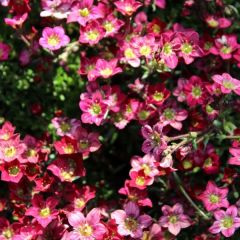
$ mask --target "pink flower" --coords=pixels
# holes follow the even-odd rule
[[[175,35],[176,34],[171,31],[167,31],[169,32],[164,32],[161,36],[160,42],[161,50],[160,55],[160,59],[163,59],[165,64],[170,68],[172,69],[176,68],[176,67],[178,63],[177,51],[179,50],[180,46],[180,45],[179,41],[176,40]]]
[[[8,59],[9,55],[11,49],[9,45],[2,42],[0,42],[0,61],[4,61]]]
[[[186,99],[186,95],[184,91],[184,88],[187,83],[188,80],[184,78],[179,78],[178,81],[177,86],[173,92],[173,95],[176,96],[178,101],[180,102],[184,102]]]
[[[39,44],[43,47],[53,51],[56,50],[60,49],[60,48],[65,46],[70,42],[70,38],[66,35],[64,30],[62,27],[58,26],[59,27],[50,28],[48,27],[44,28],[43,33],[42,31],[42,36],[39,40]]]
[[[211,46],[210,52],[215,55],[220,55],[222,59],[231,59],[234,51],[238,49],[239,46],[237,42],[237,35],[223,35],[220,37],[215,39],[215,44],[212,48]]]
[[[188,105],[191,106],[195,106],[198,104],[203,104],[206,99],[206,92],[205,87],[203,83],[201,78],[197,76],[192,76],[185,85],[184,88],[184,92],[186,96],[186,100]]]
[[[92,46],[98,43],[105,35],[105,29],[101,26],[99,22],[94,20],[89,23],[84,27],[81,27],[80,31],[80,35],[79,42],[81,43],[85,43],[90,45],[91,46]]]
[[[31,207],[27,210],[25,214],[28,216],[31,216],[35,218],[40,225],[44,228],[53,220],[57,218],[58,212],[55,208],[58,204],[58,200],[56,198],[52,197],[47,198],[46,201],[43,199],[42,195],[35,195],[32,200],[32,207]]]
[[[224,73],[221,75],[216,75],[212,76],[212,78],[214,81],[215,82],[220,85],[220,86],[222,93],[227,94],[231,93],[233,91],[238,95],[240,95],[240,81],[236,79],[231,77],[228,73]]]
[[[92,77],[90,81],[92,81],[99,77],[106,79],[118,73],[122,72],[122,69],[119,67],[117,67],[118,60],[117,59],[113,59],[109,61],[107,61],[103,59],[98,59],[95,66],[94,70],[92,72],[93,76],[94,76],[92,80]]]
[[[157,168],[157,163],[155,159],[151,154],[148,154],[143,157],[136,156],[132,157],[131,162],[132,169],[129,171],[136,171],[143,170],[145,175],[152,177],[154,177],[159,174],[159,172]]]
[[[130,184],[131,181],[130,180],[126,180],[124,185],[125,186],[118,190],[119,193],[127,196],[129,201],[132,201],[137,203],[137,205],[142,206],[147,206],[152,207],[152,203],[150,199],[148,198],[148,194],[146,190],[142,189],[142,190],[135,187],[131,187]]]
[[[18,135],[6,141],[2,140],[0,142],[0,159],[6,162],[10,162],[16,159],[22,160],[21,154],[22,155],[26,149],[26,145],[25,144],[21,142],[20,138]]]
[[[107,110],[108,106],[105,102],[103,96],[103,95],[99,90],[89,95],[91,96],[86,97],[82,94],[80,97],[80,99],[81,99],[79,104],[80,108],[83,112],[81,118],[82,122],[85,123],[93,124],[94,123],[98,126],[100,126],[102,123],[106,114],[107,114]]]
[[[71,182],[83,176],[85,176],[85,170],[83,166],[83,162],[82,157],[80,154],[73,154],[71,155],[62,155],[56,160],[51,163],[47,168],[49,170],[63,182],[65,181],[67,182]]]
[[[10,122],[6,121],[2,126],[2,128],[0,128],[0,140],[4,140],[6,141],[13,137],[14,135],[15,128]]]
[[[5,23],[15,29],[17,28],[21,28],[23,23],[25,22],[28,16],[28,13],[24,13],[23,15],[17,15],[12,18],[6,18],[4,19]]]
[[[101,144],[99,141],[99,135],[98,133],[90,132],[90,133],[85,129],[81,127],[77,127],[73,133],[73,136],[74,138],[77,142],[77,148],[79,152],[87,154],[90,152],[94,152],[98,150],[100,148]]]
[[[26,135],[23,140],[23,141],[27,147],[27,148],[23,154],[22,155],[22,160],[20,161],[21,163],[28,162],[33,163],[37,163],[39,159],[39,155],[40,147],[36,145],[38,145],[38,144],[37,140],[33,137],[29,135]]]
[[[62,137],[60,141],[56,141],[54,142],[54,146],[57,151],[60,155],[63,154],[72,154],[77,153],[77,142],[73,139],[67,136],[63,136],[65,137]]]
[[[94,208],[88,213],[86,217],[79,211],[70,212],[67,216],[70,224],[73,228],[74,230],[69,233],[68,238],[70,240],[102,240],[103,236],[106,232],[107,230],[104,225],[100,222],[101,218],[100,210],[96,208]]]
[[[134,203],[133,202],[129,202],[124,206],[124,210],[118,210],[114,211],[111,215],[111,218],[115,220],[116,224],[118,225],[117,230],[120,235],[125,237],[129,236],[135,239],[139,239],[142,237],[143,233],[143,229],[148,227],[151,224],[152,220],[150,216],[145,214],[141,215],[140,214],[140,210],[138,206]]]
[[[99,18],[103,18],[104,16],[101,11],[99,11],[98,7],[94,6],[93,3],[95,1],[91,0],[83,0],[79,2],[78,2],[73,6],[71,11],[69,15],[68,16],[67,22],[76,22],[76,21],[82,26],[86,26],[86,23],[91,22],[89,21],[95,20]]]
[[[20,164],[19,161],[15,160],[14,161],[3,163],[5,164],[1,164],[0,169],[2,173],[1,174],[1,180],[9,182],[12,182],[17,183],[22,179],[23,175],[23,168]]]
[[[137,188],[141,190],[143,190],[148,186],[152,185],[154,181],[154,177],[146,174],[145,173],[146,170],[145,169],[141,169],[137,171],[133,170],[129,173],[131,179],[129,183],[129,186]]]
[[[118,11],[122,13],[124,15],[130,16],[135,12],[136,12],[137,9],[143,5],[139,2],[134,0],[120,0],[115,2],[114,1],[115,7],[116,5]]]
[[[229,188],[218,188],[216,184],[214,182],[210,181],[209,181],[207,185],[206,190],[199,195],[198,197],[203,203],[207,211],[212,211],[220,208],[223,207],[227,208],[229,205],[229,203],[227,199],[228,189]]]
[[[165,106],[161,108],[160,113],[160,122],[158,122],[164,126],[165,126],[169,125],[178,130],[181,130],[182,128],[182,124],[181,122],[185,120],[188,116],[188,112],[186,110],[178,108],[175,103],[176,102],[169,102],[169,104],[165,104]]]
[[[105,30],[105,37],[112,37],[119,32],[119,30],[124,24],[124,22],[115,17],[113,14],[108,15],[104,20],[103,19],[102,25]]]
[[[229,151],[231,154],[232,155],[228,161],[228,164],[240,166],[240,149],[238,148],[230,148]]]
[[[222,29],[230,27],[232,23],[231,22],[231,21],[226,18],[218,18],[215,16],[208,16],[205,20],[207,23],[209,27],[214,28],[222,28]]]
[[[166,0],[155,0],[155,2],[156,6],[162,9],[164,9],[166,6]]]
[[[217,234],[221,232],[225,237],[230,237],[234,234],[235,230],[239,228],[240,226],[240,219],[238,216],[238,211],[236,206],[235,205],[231,205],[226,211],[222,210],[217,210],[219,211],[214,212],[214,216],[216,220],[213,224],[209,229],[209,232],[213,234]]]
[[[179,234],[181,229],[189,227],[191,224],[189,217],[187,215],[183,214],[183,208],[181,204],[177,203],[172,207],[165,205],[162,207],[162,211],[164,216],[160,217],[159,222],[161,227],[168,228],[168,230],[169,232],[176,236],[177,235]]]
[[[158,159],[163,150],[166,149],[167,145],[165,137],[162,132],[163,126],[159,124],[157,124],[152,127],[148,125],[143,126],[141,131],[143,136],[145,139],[145,140],[142,146],[142,150],[144,153],[148,153],[153,152],[154,157],[157,159]]]
[[[199,36],[197,32],[191,31],[187,31],[183,33],[179,33],[178,37],[179,36],[181,43],[180,49],[179,56],[183,58],[186,64],[189,64],[193,62],[194,60],[194,58],[203,56],[203,52],[201,48],[199,46]]]

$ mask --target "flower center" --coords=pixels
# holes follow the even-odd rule
[[[111,68],[107,68],[100,70],[101,77],[102,76],[106,78],[110,76],[112,76],[110,75],[114,72],[113,71]]]
[[[77,198],[75,201],[75,207],[78,208],[83,208],[81,207],[85,206],[85,202],[84,199],[80,198]]]
[[[165,109],[164,113],[163,113],[165,118],[168,120],[170,120],[174,119],[175,113],[173,109],[168,108],[166,109]]]
[[[177,223],[178,219],[178,216],[174,215],[170,215],[172,216],[169,216],[169,222],[173,224]]]
[[[10,134],[9,133],[6,133],[0,136],[0,139],[2,139],[2,140],[9,140],[10,137]],[[0,57],[1,57],[1,54],[0,54]],[[1,53],[1,52],[0,52]]]
[[[210,194],[209,199],[210,202],[214,204],[219,203],[219,199],[220,200],[218,195],[216,194]]]
[[[222,222],[222,226],[225,228],[231,228],[232,227],[234,222],[232,217],[227,216],[223,218]]]
[[[90,225],[86,224],[84,225],[79,228],[79,232],[82,236],[86,237],[90,237],[92,235],[93,231],[92,227]]]
[[[125,223],[125,227],[129,230],[133,232],[137,229],[138,225],[137,221],[133,218],[131,217],[127,217],[124,222]]]
[[[233,90],[235,87],[235,86],[231,81],[227,80],[223,80],[223,86],[227,89]]]
[[[74,173],[71,171],[63,171],[61,172],[61,176],[62,176],[64,180],[68,181],[72,181]]]
[[[63,148],[64,153],[68,154],[72,154],[74,152],[74,148],[72,144],[68,143],[70,144],[68,144],[65,146]]]
[[[84,150],[85,149],[87,149],[89,145],[89,144],[88,140],[80,140],[79,143],[79,147]]]
[[[156,147],[157,146],[159,145],[161,141],[160,134],[156,132],[155,132],[151,135],[151,139]]]
[[[14,165],[16,166],[12,166],[8,168],[8,171],[9,175],[15,176],[18,175],[19,171],[20,171],[18,166]]]
[[[63,133],[64,132],[65,133],[69,131],[70,129],[70,125],[67,123],[62,123],[60,126],[60,127]]]
[[[80,16],[83,17],[88,17],[90,13],[89,9],[87,8],[82,8],[84,9],[80,9],[79,12]]]
[[[134,9],[132,5],[127,5],[125,6],[125,10],[130,16],[134,11]]]
[[[230,54],[232,52],[232,48],[229,46],[224,46],[219,50],[223,53],[226,54]]]
[[[183,167],[184,169],[188,169],[192,168],[192,162],[189,160],[187,159],[183,161]]]
[[[184,43],[181,47],[181,50],[184,54],[188,54],[187,55],[192,53],[193,49],[192,45],[188,43]]]
[[[149,165],[145,163],[145,164],[142,165],[142,169],[144,170],[144,174],[147,175],[149,175],[151,173],[151,169]]]
[[[51,213],[50,208],[48,207],[41,209],[39,213],[40,216],[44,218],[49,217]]]
[[[99,38],[99,32],[96,30],[92,30],[88,32],[87,31],[87,36],[88,40],[94,41],[97,40],[98,36]]]
[[[4,149],[4,155],[9,158],[11,158],[15,156],[17,151],[15,147],[13,146],[11,146]]]
[[[161,28],[158,24],[154,24],[152,27],[153,32],[156,33],[160,33],[161,29]]]
[[[124,55],[125,57],[131,59],[136,57],[136,56],[131,48],[127,48],[126,50],[125,48]]]
[[[163,47],[163,51],[165,55],[169,55],[168,56],[172,54],[173,50],[172,52],[172,45],[169,43],[165,43]]]
[[[200,86],[194,86],[192,89],[192,96],[196,98],[200,98],[202,94],[202,91]]]
[[[8,228],[4,230],[3,229],[2,235],[7,239],[12,239],[12,238],[14,234],[12,230],[13,229]]]
[[[207,50],[209,50],[212,46],[213,44],[210,42],[206,42],[204,45],[204,49]]]
[[[209,26],[214,28],[218,26],[219,25],[218,21],[215,20],[215,19],[211,19],[207,21],[207,22]]]
[[[153,94],[153,99],[156,101],[162,101],[164,97],[164,94],[161,92],[155,91],[154,96]]]
[[[141,55],[146,56],[150,55],[151,51],[151,48],[149,46],[145,45],[141,47],[139,51]]]
[[[96,103],[94,103],[91,107],[91,113],[94,115],[98,115],[102,112],[100,104]]]
[[[211,167],[212,165],[212,159],[210,157],[206,159],[204,163],[204,167]]]
[[[53,34],[49,36],[48,39],[48,44],[51,46],[56,46],[60,43],[60,39],[58,35],[54,34]]]
[[[112,23],[108,21],[106,21],[103,26],[104,26],[105,29],[107,33],[112,32],[114,29],[114,27]]]
[[[29,150],[28,148],[27,155],[28,157],[32,157],[36,156],[37,153],[36,150],[35,150],[31,148]]]
[[[136,179],[136,184],[139,186],[143,186],[145,183],[145,178],[142,176],[138,176]]]

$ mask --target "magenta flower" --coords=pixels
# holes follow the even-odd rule
[[[86,217],[79,211],[75,211],[71,212],[67,215],[69,223],[73,228],[74,230],[69,233],[68,238],[70,240],[102,240],[104,234],[107,230],[104,225],[100,222],[101,218],[100,210],[96,208],[94,208],[88,213]]]
[[[183,214],[183,208],[181,204],[177,203],[172,207],[165,205],[162,207],[162,211],[164,216],[160,217],[159,222],[161,227],[168,228],[168,230],[169,232],[176,236],[177,235],[179,234],[181,229],[189,227],[191,224],[190,218],[187,215]]]
[[[148,153],[152,152],[155,158],[158,159],[163,150],[166,149],[167,145],[165,137],[162,132],[163,126],[159,124],[157,124],[152,127],[148,125],[143,126],[141,131],[143,136],[145,139],[145,140],[142,146],[142,150],[144,153]]]
[[[114,211],[111,215],[111,218],[115,220],[117,225],[118,225],[117,230],[120,235],[124,237],[129,236],[135,239],[139,239],[142,237],[143,233],[143,229],[147,228],[152,222],[152,220],[150,216],[145,214],[141,215],[140,216],[140,211],[138,206],[134,203],[133,202],[129,202],[124,206],[124,210],[118,210]]]
[[[76,3],[72,8],[72,10],[68,16],[67,22],[77,22],[82,26],[86,26],[87,23],[93,20],[95,20],[99,18],[103,18],[104,16],[102,12],[97,7],[93,5],[94,0],[83,0],[81,1]]]
[[[209,232],[213,234],[217,234],[221,232],[225,237],[230,237],[234,234],[235,230],[239,228],[240,226],[240,219],[238,216],[238,211],[236,206],[235,205],[231,205],[226,211],[222,210],[217,210],[219,211],[214,212],[214,216],[216,220],[213,224],[209,229]]]
[[[215,55],[220,55],[222,59],[231,59],[235,50],[237,50],[239,46],[237,42],[237,35],[223,35],[219,38],[215,39],[215,44],[214,46],[210,48],[210,52]]]
[[[123,15],[130,16],[135,12],[136,12],[137,9],[143,5],[139,2],[134,0],[120,0],[115,2],[114,1],[115,7],[116,5],[118,11],[122,13]]]
[[[94,20],[89,23],[84,27],[81,27],[80,31],[80,35],[79,42],[81,43],[85,43],[90,45],[91,46],[98,43],[105,35],[105,30],[100,24],[98,21]]]
[[[10,52],[10,48],[11,49],[9,45],[2,42],[0,42],[0,61],[4,61],[7,60]]]
[[[203,203],[207,211],[212,211],[220,208],[223,207],[227,208],[229,205],[229,203],[227,199],[228,189],[229,188],[218,188],[216,184],[214,182],[210,181],[209,181],[206,188],[204,192],[199,195],[198,197]]]
[[[109,61],[107,61],[103,59],[98,59],[96,63],[95,67],[92,73],[94,77],[94,79],[90,79],[90,81],[92,81],[96,79],[97,77],[101,77],[105,79],[106,79],[118,73],[122,72],[122,69],[119,67],[117,67],[118,60],[117,59],[113,59]]]
[[[161,36],[160,43],[161,49],[160,58],[164,60],[164,62],[168,67],[172,69],[176,68],[176,67],[178,63],[177,51],[179,50],[180,46],[180,45],[179,41],[176,41],[175,35],[176,34],[171,31],[167,31],[169,32],[164,32]]]
[[[39,44],[44,48],[46,48],[53,51],[56,50],[60,49],[60,48],[65,46],[70,42],[70,38],[66,35],[64,30],[62,27],[58,26],[59,27],[50,28],[48,27],[44,28],[43,33],[42,31],[42,36],[39,40]]]
[[[121,61],[125,62],[129,64],[133,67],[135,67],[135,68],[140,66],[140,56],[138,55],[138,51],[128,42],[124,42],[122,46],[121,45],[122,55]]]
[[[81,118],[82,122],[85,123],[93,124],[94,122],[98,127],[103,122],[104,118],[107,113],[108,106],[105,102],[103,98],[103,94],[98,90],[99,91],[94,92],[89,98],[82,94],[80,97],[81,99],[79,104],[80,108],[83,112]]]
[[[35,218],[40,225],[44,228],[53,220],[57,218],[58,212],[55,208],[58,204],[58,200],[56,198],[52,197],[47,198],[46,201],[43,199],[42,195],[35,195],[32,200],[32,207],[31,207],[27,210],[25,214],[28,216],[31,216]]]
[[[209,27],[214,28],[226,28],[230,27],[232,23],[231,22],[231,21],[226,18],[218,18],[215,16],[207,16],[205,20]]]
[[[124,22],[115,17],[113,14],[108,15],[104,20],[103,19],[102,25],[105,30],[105,37],[112,37],[116,34],[117,34],[119,30],[124,24]]]
[[[28,13],[25,13],[21,15],[17,15],[12,18],[6,18],[4,19],[5,23],[15,29],[20,28],[21,28],[22,25],[26,20],[28,16]]]
[[[191,31],[187,31],[183,33],[178,34],[181,40],[181,44],[180,49],[179,56],[183,58],[186,64],[189,64],[193,62],[194,60],[194,58],[203,56],[203,52],[201,48],[199,46],[199,36],[197,32]]]
[[[173,92],[173,95],[176,96],[178,101],[180,102],[184,102],[186,99],[186,95],[184,91],[184,87],[187,83],[188,80],[184,78],[179,78],[178,81],[177,86]]]
[[[23,170],[24,170],[23,166],[20,165],[19,161],[15,160],[14,161],[8,162],[5,163],[0,165],[1,175],[1,180],[9,182],[12,182],[17,183],[22,179],[23,175]]]
[[[228,164],[240,166],[240,149],[238,148],[230,148],[229,151],[231,153],[232,157],[228,160]]]
[[[213,81],[220,85],[221,91],[222,93],[227,94],[231,93],[232,91],[238,95],[240,95],[240,81],[236,79],[231,77],[230,74],[226,73],[221,74],[223,75],[216,75],[212,76]]]

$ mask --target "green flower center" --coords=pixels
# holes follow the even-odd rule
[[[163,47],[163,52],[164,54],[169,56],[170,55],[171,55],[173,51],[172,50],[172,45],[169,43],[165,43]]]
[[[219,203],[220,198],[219,197],[217,194],[211,194],[209,197],[209,201],[214,204]]]
[[[178,216],[174,215],[170,215],[172,216],[169,216],[169,222],[173,224],[177,223],[178,219]]]
[[[64,123],[61,124],[60,127],[63,133],[64,132],[65,133],[69,131],[70,129],[70,125],[69,124],[64,122]]]
[[[187,159],[183,161],[183,167],[184,169],[188,169],[192,168],[192,162],[189,160]]]
[[[153,99],[156,101],[162,101],[164,97],[164,94],[161,92],[155,91],[154,96],[153,94]]]
[[[223,80],[223,86],[227,89],[233,90],[235,87],[235,86],[231,81],[227,80]]]
[[[210,157],[206,159],[204,163],[204,167],[211,167],[212,165],[212,159]]]
[[[9,175],[15,176],[18,175],[19,171],[20,171],[18,166],[12,166],[8,169]]]
[[[143,110],[139,112],[138,115],[139,119],[142,120],[146,120],[149,116],[150,115],[149,111]]]
[[[11,239],[13,237],[14,233],[13,233],[12,229],[8,228],[4,230],[3,229],[2,235],[7,239]]]
[[[86,140],[80,140],[79,145],[79,146],[81,149],[85,149],[88,148],[89,144],[90,143]]]
[[[228,217],[224,217],[222,221],[222,226],[225,228],[231,228],[232,227],[234,222],[232,217],[226,216]]]
[[[96,103],[94,103],[91,107],[91,111],[93,115],[99,115],[102,111],[100,104]]]
[[[151,140],[153,141],[155,146],[158,146],[160,144],[161,140],[160,135],[156,132],[154,132],[151,136]]]
[[[111,75],[113,72],[114,71],[110,68],[106,68],[101,70],[100,71],[101,76],[106,77],[112,76]]]
[[[202,94],[202,90],[200,86],[196,86],[192,88],[192,96],[196,98],[200,98]]]
[[[181,50],[183,53],[188,55],[192,53],[193,49],[193,46],[192,45],[188,43],[184,43],[181,47]]]
[[[219,50],[223,53],[226,54],[230,54],[232,52],[232,48],[229,46],[224,46]]]
[[[108,21],[106,21],[103,26],[104,26],[104,27],[106,31],[107,33],[108,31],[108,33],[113,31],[114,29],[114,27],[112,23]]]
[[[174,119],[175,115],[175,111],[172,109],[169,108],[165,109],[163,114],[165,118],[165,119],[170,120]]]
[[[49,217],[51,213],[50,208],[48,207],[41,209],[39,213],[40,216],[44,218]]]
[[[139,51],[141,55],[146,56],[148,56],[151,52],[151,48],[149,46],[145,45],[141,47]]]
[[[92,30],[88,32],[87,31],[87,36],[88,40],[94,41],[97,40],[98,36],[99,38],[99,32],[96,30]]]

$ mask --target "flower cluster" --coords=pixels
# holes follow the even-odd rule
[[[240,164],[240,76],[240,43],[238,34],[240,5],[232,0],[173,1],[159,0],[44,0],[39,1],[21,0],[0,0],[2,21],[0,27],[2,34],[0,38],[0,68],[3,79],[0,88],[1,95],[0,128],[0,240],[119,240],[126,239],[149,240],[162,240],[185,239],[204,240],[232,238],[237,240],[240,232],[239,168]],[[38,124],[31,123],[36,120]]]

